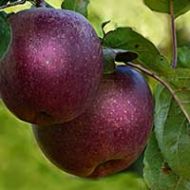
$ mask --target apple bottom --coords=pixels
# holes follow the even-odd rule
[[[81,177],[96,178],[112,174],[125,169],[136,160],[143,150],[146,144],[153,125],[153,114],[154,104],[150,90],[146,82],[140,74],[130,67],[118,66],[116,72],[110,75],[104,76],[99,87],[96,97],[92,104],[85,112],[77,118],[69,122],[57,125],[43,126],[33,126],[33,130],[38,143],[45,155],[56,165],[63,170],[67,172]]]

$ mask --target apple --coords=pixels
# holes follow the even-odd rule
[[[58,10],[50,8],[36,8],[27,10],[11,15],[8,21],[12,28],[12,41],[8,52],[0,62],[0,77],[1,95],[4,102],[10,111],[22,120],[36,124],[42,125],[53,124],[57,124],[69,121],[77,117],[84,112],[86,108],[90,105],[96,93],[102,75],[103,65],[103,60],[102,49],[100,41],[90,23],[80,14],[66,10]]]
[[[147,142],[153,123],[153,113],[154,105],[151,92],[146,82],[143,78],[140,73],[128,66],[118,66],[115,73],[104,76],[99,87],[97,95],[93,103],[86,111],[86,112],[77,118],[69,122],[62,124],[46,126],[33,125],[33,131],[38,143],[45,155],[56,165],[63,170],[77,176],[91,178],[97,178],[109,175],[125,169],[133,163],[143,151]]]

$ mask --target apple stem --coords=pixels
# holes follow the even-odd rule
[[[0,11],[6,8],[11,7],[18,5],[20,5],[26,3],[27,0],[18,0],[18,1],[11,3],[10,3],[0,6]]]
[[[174,68],[174,70],[177,66],[177,42],[176,27],[175,21],[174,6],[174,1],[172,0],[170,0],[170,10],[171,24],[172,40],[172,49],[173,53],[172,58],[172,68]]]

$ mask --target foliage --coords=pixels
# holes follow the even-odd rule
[[[190,68],[190,47],[186,46],[181,46],[183,47],[179,47],[178,50],[178,67],[189,68]]]
[[[189,150],[190,143],[189,132],[190,128],[190,124],[179,107],[170,94],[164,87],[159,86],[155,94],[156,101],[155,116],[155,132],[158,142],[159,146],[164,157],[167,161],[172,170],[177,174],[182,177],[190,179],[189,164],[190,166],[190,148]]]
[[[152,190],[189,190],[190,186],[190,182],[184,178],[178,176],[169,168],[168,164],[164,159],[159,148],[156,138],[154,133],[153,133],[150,139],[150,141],[145,154],[144,163],[145,167],[144,168],[144,177],[148,184],[151,189]]]
[[[173,70],[169,65],[166,60],[159,52],[153,44],[136,32],[129,28],[119,28],[106,34],[103,40],[103,45],[114,49],[115,48],[126,50],[130,50],[135,52],[139,55],[138,60],[139,60],[136,66],[140,69],[146,72],[154,77],[156,77],[159,82],[164,83],[173,95],[175,99],[186,116],[190,123],[190,108],[189,104],[190,100],[189,92],[190,76],[190,69],[179,69]]]
[[[170,13],[170,0],[163,0],[158,2],[157,0],[144,0],[144,3],[151,9],[155,11],[166,13]],[[174,12],[176,17],[177,17],[187,12],[188,10],[189,12],[190,6],[190,1],[188,0],[182,0],[184,1],[176,0],[171,0],[174,1]]]

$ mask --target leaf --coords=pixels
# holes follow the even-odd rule
[[[176,175],[169,167],[167,163],[164,159],[159,148],[157,141],[155,137],[155,134],[153,133],[150,140],[146,150],[145,152],[144,163],[144,178],[151,190],[189,190],[190,188],[190,181]]]
[[[137,58],[137,54],[133,52],[125,50],[113,49],[109,48],[105,48],[103,49],[104,65],[104,74],[110,74],[115,72],[115,64],[116,66],[115,62],[118,61],[116,62],[127,61],[131,61]]]
[[[139,56],[135,53],[131,51],[116,49],[105,48],[103,49],[104,61],[104,74],[109,74],[115,72],[115,67],[116,63],[114,62],[127,62],[132,61],[138,57]]]
[[[149,67],[152,67],[152,69],[156,69],[154,67],[156,66],[156,68],[160,73],[165,73],[169,67],[166,60],[159,52],[152,42],[149,41],[141,35],[134,31],[129,27],[120,27],[115,30],[108,32],[103,39],[103,45],[106,47],[116,49],[122,49],[132,51],[137,53],[138,55],[138,60],[142,62]]]
[[[63,8],[61,9],[66,9],[71,10],[77,12],[78,12],[86,17],[87,17],[88,13],[87,9],[89,2],[89,0],[64,0],[64,1],[61,6]]]
[[[127,172],[132,172],[136,174],[140,177],[143,177],[143,173],[144,165],[143,161],[144,159],[144,152],[143,152],[134,163],[127,168]],[[125,173],[125,170],[124,171]]]
[[[177,66],[180,67],[186,68],[190,68],[190,47],[188,46],[182,46],[184,47],[179,47],[178,50],[178,62]]]
[[[103,71],[104,69],[104,74],[110,74],[115,72],[115,54],[113,50],[114,49],[110,49],[106,48],[107,49],[103,49],[104,64],[104,68]]]
[[[151,76],[158,81],[167,87],[167,88],[173,96],[179,106],[190,123],[190,69],[180,68],[173,70],[167,61],[159,52],[153,43],[152,43],[141,35],[131,29],[131,28],[126,27],[124,28],[118,28],[113,31],[107,33],[103,40],[103,45],[108,48],[121,49],[136,52],[139,58],[132,63],[127,63],[127,64],[136,68]]]
[[[168,88],[169,90],[172,94],[178,105],[181,109],[188,120],[189,124],[190,122],[190,69],[186,69],[178,68],[180,69],[171,70],[173,71],[164,78],[164,79],[168,84]]]
[[[9,25],[6,21],[6,19],[3,13],[0,13],[0,60],[3,57],[8,49],[11,39],[11,29]]]
[[[132,51],[125,50],[119,49],[113,49],[113,50],[115,53],[115,61],[118,62],[129,62],[134,60],[138,58],[138,54]]]
[[[155,110],[156,110],[155,117],[155,131],[159,146],[164,157],[167,161],[169,165],[175,173],[182,177],[190,179],[190,124],[179,107],[176,102],[166,88],[159,86],[156,92],[156,96],[155,97],[156,101],[156,105]]]
[[[144,0],[144,2],[150,9],[154,11],[166,13],[170,13],[170,0]],[[174,9],[175,17],[177,17],[185,13],[190,10],[190,1],[188,0],[174,0]]]

